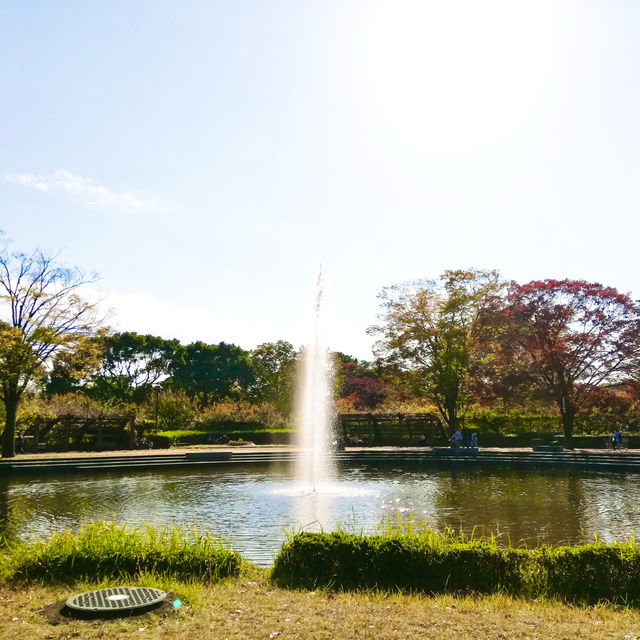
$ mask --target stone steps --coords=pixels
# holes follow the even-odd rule
[[[574,468],[609,471],[628,471],[640,473],[640,453],[620,453],[575,451],[549,452],[494,450],[436,450],[421,448],[415,449],[356,450],[335,452],[334,457],[341,464],[416,464],[422,466],[498,466],[514,468],[538,467],[543,468]],[[0,460],[0,474],[114,470],[121,469],[146,469],[227,464],[280,463],[291,463],[300,457],[296,451],[247,450],[239,452],[235,451],[196,452],[84,457],[56,458],[49,457],[24,460]]]

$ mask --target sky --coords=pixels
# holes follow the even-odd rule
[[[372,340],[365,332],[379,313],[378,292],[387,285],[422,278],[433,279],[449,268],[498,269],[507,280],[571,278],[600,282],[640,298],[640,272],[636,256],[640,233],[640,3],[635,0],[492,1],[362,0],[97,1],[0,0],[0,227],[14,250],[58,253],[60,261],[100,275],[85,295],[101,297],[112,327],[187,341],[231,342],[248,349],[266,341],[287,340],[298,346],[307,342],[311,301],[319,265],[323,265],[330,303],[330,347],[369,360]]]

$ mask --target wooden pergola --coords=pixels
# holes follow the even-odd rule
[[[100,450],[135,447],[135,416],[131,414],[105,414],[87,417],[71,414],[61,414],[54,417],[46,418],[38,418],[27,430],[23,432],[25,447],[34,451],[53,450],[67,451],[72,450]]]
[[[413,413],[409,414],[399,413],[394,414],[372,413],[359,413],[355,414],[340,414],[338,418],[345,443],[349,438],[358,437],[371,444],[393,440],[413,442],[420,441],[431,444],[446,440],[446,434],[441,421],[437,416],[431,413]]]

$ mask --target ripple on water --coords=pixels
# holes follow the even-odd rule
[[[338,483],[330,483],[317,486],[315,491],[311,485],[282,486],[270,489],[267,492],[273,495],[293,497],[318,496],[322,496],[343,497],[352,498],[377,495],[377,492],[371,488],[354,485],[350,485]]]

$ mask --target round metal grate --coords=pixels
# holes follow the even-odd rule
[[[80,611],[103,612],[126,611],[149,607],[159,603],[166,598],[167,593],[156,589],[141,587],[114,587],[81,593],[70,597],[66,603],[69,608]]]

